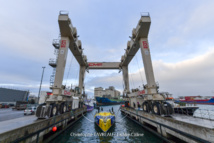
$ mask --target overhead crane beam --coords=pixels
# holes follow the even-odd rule
[[[121,69],[120,64],[120,62],[88,62],[88,69]]]
[[[74,28],[69,17],[68,18],[68,14],[60,14],[58,20],[60,31],[61,37],[69,37],[70,42],[69,44],[69,48],[73,54],[79,64],[79,65],[83,66],[87,66],[87,60],[86,56],[83,55],[83,51],[81,42],[82,41],[78,40],[77,31],[75,27]]]
[[[129,41],[127,42],[127,46],[126,53],[122,57],[121,62],[121,66],[128,66],[128,65],[131,61],[137,52],[139,50],[140,46],[139,42],[140,38],[148,38],[149,28],[150,30],[151,21],[150,16],[142,16],[137,25],[136,28],[134,28],[132,32],[132,36],[131,41]]]
[[[81,93],[82,93],[83,86],[84,80],[85,70],[88,65],[87,60],[87,58],[83,53],[82,45],[80,40],[78,40],[77,29],[74,27],[73,26],[71,21],[67,14],[60,14],[58,20],[59,26],[61,37],[68,37],[70,41],[69,42],[69,48],[72,53],[79,64],[80,66],[79,83],[80,94]],[[62,46],[63,42],[61,39],[61,44]],[[60,53],[62,51],[59,51],[59,55]]]
[[[143,60],[146,77],[147,83],[147,93],[152,94],[158,93],[157,92],[157,85],[156,85],[154,76],[151,58],[149,46],[148,41],[148,35],[151,23],[151,20],[149,15],[145,15],[147,16],[142,16],[137,25],[136,28],[133,29],[132,34],[131,41],[128,41],[127,46],[127,48],[125,54],[122,56],[120,66],[128,66],[128,65],[131,61],[139,49],[140,48],[141,48],[142,58]]]

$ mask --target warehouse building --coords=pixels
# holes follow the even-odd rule
[[[114,86],[109,86],[109,88],[104,89],[101,87],[94,88],[94,93],[95,95],[93,96],[98,97],[96,96],[100,97],[113,98],[117,99],[120,98],[120,92],[113,87]]]
[[[18,101],[28,101],[29,91],[25,91],[13,89],[4,88],[0,87],[0,103],[2,103],[15,104],[17,100]]]

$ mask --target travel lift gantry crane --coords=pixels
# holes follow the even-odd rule
[[[74,101],[75,98],[81,98],[81,93],[83,88],[83,84],[85,72],[85,70],[94,69],[117,69],[123,72],[123,79],[125,87],[123,92],[127,95],[125,100],[127,100],[130,102],[132,107],[134,107],[133,104],[141,103],[144,111],[153,113],[159,115],[171,115],[173,112],[172,106],[168,103],[167,103],[164,95],[158,92],[159,87],[155,82],[150,52],[148,41],[148,36],[151,20],[149,14],[145,15],[141,15],[141,18],[138,23],[137,27],[133,29],[132,34],[131,41],[128,41],[127,46],[126,52],[122,57],[120,62],[87,62],[87,58],[82,54],[82,50],[81,43],[78,39],[77,32],[76,28],[73,27],[67,13],[65,14],[60,13],[59,18],[59,24],[61,36],[60,44],[58,44],[59,50],[57,62],[57,65],[53,64],[51,65],[56,67],[56,72],[54,84],[53,88],[53,95],[47,97],[46,101],[46,105],[40,105],[37,110],[36,117],[43,117],[47,116],[50,117],[56,115],[58,110],[62,113],[68,111],[68,105],[71,105]],[[146,76],[147,83],[144,87],[144,90],[130,93],[129,85],[129,81],[128,66],[131,61],[137,52],[140,47]],[[80,65],[79,86],[80,91],[68,91],[62,88],[62,83],[68,48],[70,49],[73,54]],[[72,109],[77,108],[72,104],[72,105]],[[57,47],[57,45],[54,46]]]
[[[164,95],[160,93],[158,93],[158,89],[159,87],[157,83],[155,81],[152,64],[149,45],[148,42],[148,35],[150,27],[151,21],[151,19],[149,13],[148,13],[141,15],[141,19],[139,21],[137,25],[137,27],[132,30],[132,34],[131,41],[128,41],[126,51],[124,55],[121,59],[120,67],[122,67],[124,75],[125,89],[126,94],[127,92],[128,99],[127,99],[134,108],[135,104],[137,109],[137,103],[142,105],[143,110],[147,112],[151,112],[158,115],[171,115],[173,112],[172,106],[168,102],[167,103]],[[131,93],[130,93],[129,89],[128,78],[128,65],[137,52],[140,47],[141,51],[143,61],[146,77],[147,83],[148,84],[144,85],[144,90]]]
[[[141,18],[138,23],[137,27],[133,29],[132,34],[131,41],[128,41],[127,46],[126,52],[125,53],[122,57],[120,62],[89,62],[88,65],[88,69],[118,69],[123,72],[123,79],[125,87],[124,88],[124,93],[128,96],[126,96],[125,100],[129,101],[132,106],[134,108],[133,104],[137,105],[137,101],[142,106],[144,111],[149,112],[151,112],[158,115],[169,115],[173,113],[173,111],[172,106],[168,103],[166,101],[164,94],[160,93],[158,93],[158,88],[159,88],[158,84],[156,84],[154,76],[151,58],[149,46],[148,41],[148,35],[151,22],[150,16],[147,12],[146,15],[141,15]],[[130,93],[129,85],[129,81],[128,66],[131,61],[137,52],[139,48],[141,48],[141,52],[144,65],[145,73],[146,75],[147,85],[144,85],[144,90]]]
[[[54,47],[59,50],[58,51],[56,62],[52,61],[48,63],[56,70],[55,74],[55,78],[53,86],[51,87],[52,91],[52,95],[47,96],[44,104],[39,105],[36,112],[36,116],[39,118],[51,117],[57,115],[58,113],[62,114],[73,109],[77,108],[82,107],[83,103],[82,94],[84,78],[86,67],[88,66],[87,59],[87,58],[83,53],[82,45],[80,40],[78,40],[77,31],[75,27],[73,27],[70,18],[68,17],[68,13],[60,12],[58,19],[59,26],[60,30],[61,39],[60,39],[59,43],[55,41],[53,43]],[[70,89],[66,89],[62,84],[67,57],[68,49],[70,49],[80,66],[79,79],[79,87],[75,88],[75,90]]]

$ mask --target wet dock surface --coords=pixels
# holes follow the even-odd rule
[[[33,115],[31,116],[26,116],[18,118],[5,121],[0,122],[0,134],[14,129],[25,126],[26,125],[32,124],[33,123],[37,121],[37,117]]]
[[[24,117],[24,110],[12,110],[12,108],[4,108],[6,109],[2,108],[0,110],[0,122],[3,121],[9,120],[17,118]]]
[[[183,115],[179,114],[174,114],[172,117],[173,119],[184,122],[191,124],[196,125],[203,127],[208,127],[206,128],[214,129],[214,122],[213,120],[198,118],[196,118],[192,116]]]

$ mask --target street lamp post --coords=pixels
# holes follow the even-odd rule
[[[40,96],[41,88],[43,77],[45,67],[41,67],[43,68],[42,76],[41,79],[40,86],[38,94],[38,102],[36,103],[39,103]]]

